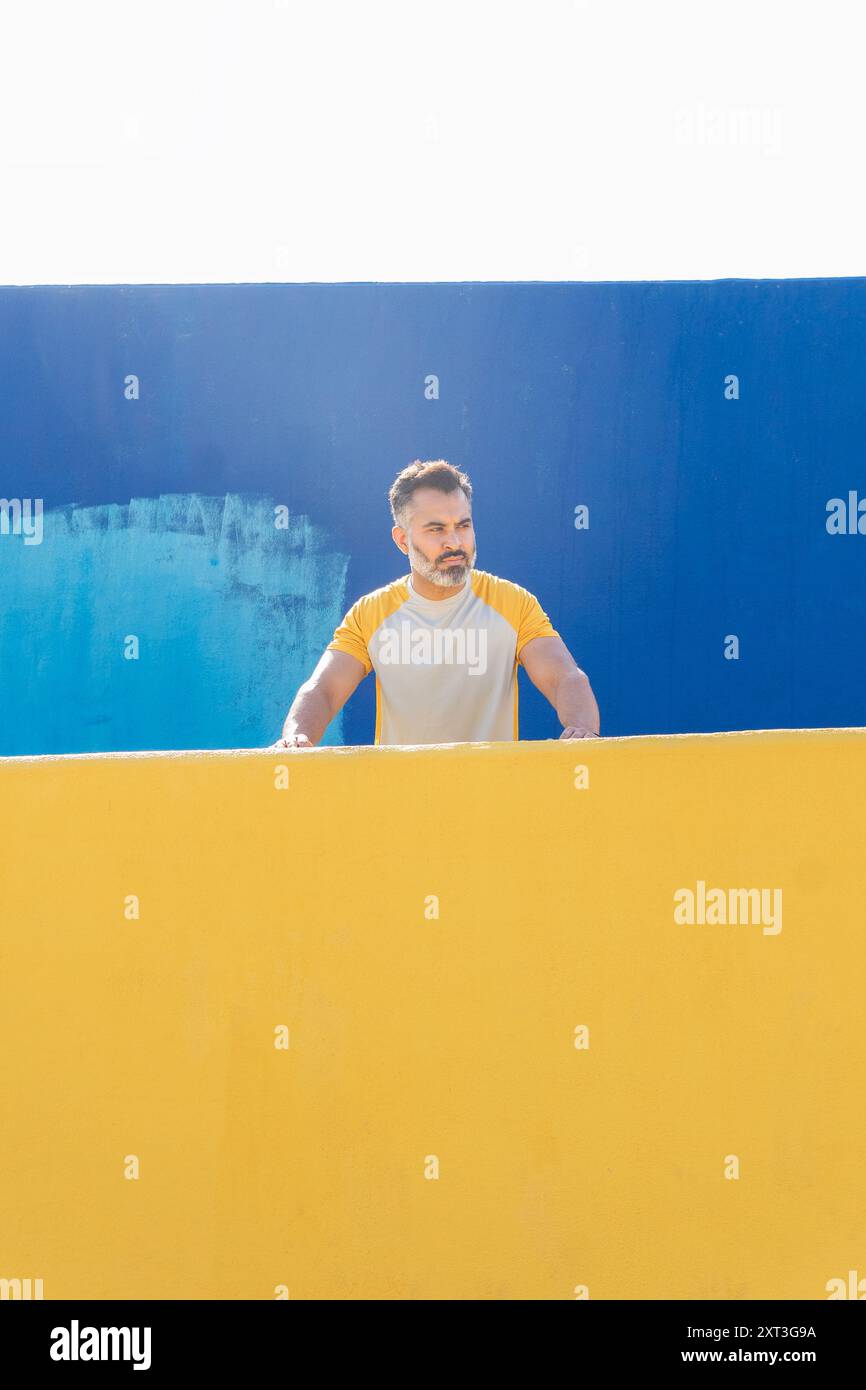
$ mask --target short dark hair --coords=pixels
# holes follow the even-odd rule
[[[472,486],[468,475],[444,460],[425,461],[415,460],[398,474],[388,493],[393,519],[398,526],[405,526],[407,507],[415,491],[421,487],[431,487],[448,494],[461,488],[471,503]]]

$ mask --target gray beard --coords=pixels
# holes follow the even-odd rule
[[[468,574],[474,566],[477,555],[477,549],[470,562],[443,568],[434,563],[430,564],[409,541],[409,557],[412,565],[421,575],[426,580],[441,587],[458,587],[463,584]]]

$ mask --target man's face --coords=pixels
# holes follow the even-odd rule
[[[431,488],[418,488],[411,498],[409,523],[406,528],[395,527],[391,533],[399,546],[404,540],[412,568],[429,582],[445,587],[460,587],[474,565],[477,553],[471,514],[471,506],[462,489],[447,493]]]

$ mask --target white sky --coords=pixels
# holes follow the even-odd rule
[[[866,269],[863,26],[855,0],[523,0],[340,0],[307,4],[280,0],[8,0],[0,11],[0,281],[5,284],[234,281],[690,279],[862,275]]]

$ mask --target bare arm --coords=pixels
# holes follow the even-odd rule
[[[362,662],[347,653],[326,650],[309,679],[299,687],[285,720],[281,738],[273,747],[308,747],[316,745],[322,738],[328,726],[350,697],[366,673]]]
[[[560,637],[536,637],[523,647],[520,659],[533,683],[554,707],[563,726],[562,739],[599,737],[600,723],[599,709],[588,678],[578,666]]]

